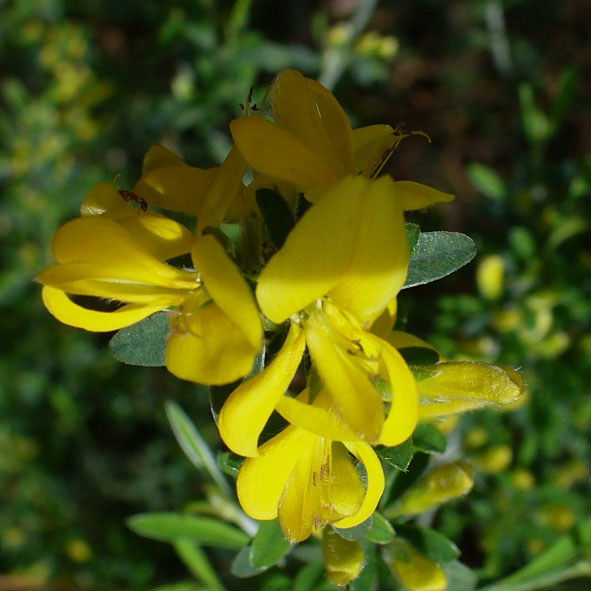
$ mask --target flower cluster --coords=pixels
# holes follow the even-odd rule
[[[245,512],[257,520],[279,519],[286,538],[296,543],[329,524],[344,530],[360,524],[373,514],[384,489],[384,476],[375,446],[396,446],[409,438],[418,423],[482,406],[514,402],[523,392],[522,380],[514,370],[484,364],[449,361],[440,356],[434,364],[410,368],[403,358],[404,348],[431,348],[414,336],[394,330],[397,296],[406,279],[410,256],[403,212],[451,200],[452,196],[418,183],[377,176],[406,133],[384,124],[352,129],[346,114],[328,89],[292,70],[278,74],[271,90],[272,121],[247,104],[244,115],[229,124],[234,144],[221,166],[204,170],[192,167],[161,146],[153,146],[144,159],[143,174],[131,191],[118,190],[113,184],[99,183],[85,196],[79,217],[62,226],[51,241],[56,263],[38,274],[45,306],[60,322],[93,331],[111,331],[127,327],[159,311],[168,310],[170,326],[166,350],[166,367],[181,379],[214,386],[242,380],[226,400],[217,420],[222,439],[233,452],[246,457],[237,480],[238,498]],[[288,425],[270,438],[265,428],[273,412],[279,414]],[[196,217],[194,232],[168,215],[176,211]],[[77,296],[92,296],[110,302],[91,307]],[[234,241],[223,231],[229,222],[240,229]]]

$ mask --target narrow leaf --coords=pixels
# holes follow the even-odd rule
[[[290,544],[286,539],[280,527],[279,521],[277,519],[269,521],[261,521],[259,529],[253,540],[251,545],[249,559],[252,566],[256,568],[273,566],[281,559],[290,548]]]
[[[415,450],[431,454],[437,454],[445,452],[447,445],[446,437],[434,426],[427,424],[418,424],[414,432],[412,438]]]
[[[235,576],[241,578],[247,578],[255,576],[265,571],[267,567],[255,567],[251,565],[249,557],[251,549],[250,546],[244,546],[235,557],[231,566],[231,573]]]
[[[189,539],[200,544],[229,549],[238,549],[248,543],[249,537],[243,532],[235,527],[213,518],[178,514],[170,512],[155,512],[135,515],[127,519],[126,523],[130,529],[139,535],[164,542],[174,542],[184,538]]]
[[[425,284],[442,278],[454,272],[472,260],[476,253],[476,248],[472,239],[464,234],[452,232],[429,232],[420,234],[416,247],[411,256],[407,278],[404,288]]]
[[[165,354],[169,324],[168,312],[163,311],[155,314],[129,327],[119,330],[110,340],[109,347],[114,357],[121,362],[132,365],[148,367],[159,367],[165,365]]]
[[[492,168],[480,163],[473,163],[468,166],[467,171],[468,176],[473,184],[480,192],[493,201],[501,201],[507,194],[507,189],[503,180]]]
[[[205,469],[217,486],[220,491],[226,496],[232,496],[231,489],[221,473],[210,449],[206,442],[200,435],[196,427],[179,405],[172,401],[167,401],[165,405],[166,413],[174,434],[180,446],[192,463],[199,469]]]
[[[417,549],[420,553],[439,564],[457,559],[461,552],[454,543],[445,536],[430,528],[411,525],[399,525],[396,529],[398,535],[403,537]]]
[[[174,548],[177,554],[187,567],[191,573],[205,584],[207,588],[213,591],[224,590],[224,587],[217,575],[205,553],[199,546],[190,540],[185,539],[181,539],[174,543]]]

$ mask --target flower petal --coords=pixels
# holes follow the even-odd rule
[[[343,421],[361,438],[371,442],[376,442],[381,432],[384,420],[383,404],[379,394],[370,380],[367,371],[349,354],[336,345],[324,328],[317,319],[311,316],[305,324],[307,344],[314,364],[335,405],[341,411]]]
[[[177,269],[160,261],[138,243],[129,231],[117,222],[102,216],[89,216],[76,219],[66,223],[57,230],[52,239],[51,248],[58,263],[82,263],[93,264],[105,267],[98,277],[107,278],[111,276],[146,285],[157,285],[166,286],[172,289],[195,289],[195,273]],[[43,271],[39,276],[42,282]]]
[[[259,115],[243,117],[233,120],[230,124],[230,130],[235,143],[240,152],[253,169],[266,175],[288,181],[298,186],[311,187],[325,187],[336,183],[339,178],[328,166],[297,137]]]
[[[282,396],[276,406],[276,410],[290,423],[323,437],[336,441],[353,441],[359,437],[330,406],[327,392],[322,390],[311,405],[306,402],[308,398],[307,391],[303,391],[306,395],[293,398],[286,396]]]
[[[291,475],[294,467],[302,455],[316,443],[317,436],[295,427],[289,427],[260,447],[260,456],[255,458],[247,458],[241,467],[237,481],[237,490],[238,498],[243,509],[250,517],[260,520],[269,520],[277,517],[279,503],[287,482]]]
[[[361,504],[356,513],[332,524],[336,527],[343,529],[353,527],[365,521],[375,510],[383,492],[385,484],[383,469],[377,456],[371,447],[367,444],[363,442],[345,442],[344,444],[351,453],[363,464],[367,477],[367,481],[365,495]]]
[[[355,129],[352,133],[354,167],[356,172],[366,178],[374,178],[378,174],[389,158],[397,144],[408,135],[403,133],[399,134],[389,125],[380,124]]]
[[[357,177],[340,186],[343,193],[343,202],[341,207],[346,207],[344,196],[350,196],[352,209],[356,211],[356,225],[352,240],[348,246],[349,267],[344,277],[330,293],[331,297],[342,306],[362,317],[373,318],[383,310],[396,296],[405,281],[409,259],[409,254],[403,215],[394,197],[393,190],[393,181],[388,177],[383,177],[375,181],[369,181],[361,177]],[[329,225],[325,231],[330,235],[337,232],[351,232],[351,228],[339,228]]]
[[[276,357],[264,370],[241,384],[229,397],[222,408],[218,420],[218,427],[222,438],[228,447],[236,453],[246,456],[257,456],[258,438],[277,403],[287,389],[301,360],[305,345],[304,333],[296,324],[292,324],[286,341]]]
[[[246,339],[241,328],[237,325],[213,302],[199,309],[190,311],[189,323],[182,317],[182,313],[171,319],[172,334],[169,338],[166,350],[166,366],[171,373],[179,378],[206,385],[218,385],[230,383],[247,375],[251,370],[258,350]]]
[[[400,207],[405,211],[409,211],[423,209],[436,203],[453,201],[454,196],[425,185],[410,181],[394,181],[394,187],[395,197]]]
[[[201,233],[203,229],[209,226],[217,228],[226,216],[229,209],[242,187],[242,180],[247,169],[247,163],[237,148],[233,146],[227,155],[205,199],[197,221],[197,233]]]
[[[171,211],[182,212],[195,215],[199,215],[205,199],[219,171],[219,167],[201,169],[187,165],[180,158],[161,146],[153,146],[148,152],[144,160],[144,173],[133,188],[133,192],[145,199],[150,206],[155,206]]]
[[[223,248],[211,234],[197,237],[192,250],[192,256],[194,263],[200,274],[202,281],[213,300],[235,325],[239,326],[244,336],[256,350],[260,349],[262,341],[262,327],[258,311],[251,291],[241,273],[225,252]]]
[[[138,211],[134,206],[126,202],[113,184],[105,182],[99,182],[88,191],[81,205],[81,216],[102,215],[115,219],[132,215],[137,215]]]
[[[111,312],[105,312],[87,309],[73,302],[64,291],[55,288],[44,286],[42,290],[42,299],[47,309],[56,319],[68,325],[94,332],[105,332],[117,330],[134,324],[156,312],[165,308],[169,305],[166,301],[144,304],[127,304]]]
[[[417,424],[419,408],[418,403],[417,385],[413,375],[401,355],[390,345],[382,340],[382,359],[392,391],[392,398],[389,411],[380,436],[380,443],[389,446],[394,446],[406,440],[413,432]]]

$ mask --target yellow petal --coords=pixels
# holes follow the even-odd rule
[[[268,520],[276,518],[278,513],[278,506],[286,484],[291,475],[296,462],[300,459],[302,452],[313,446],[318,438],[304,430],[293,427],[289,427],[260,447],[260,456],[255,458],[247,458],[241,467],[237,481],[237,490],[238,498],[243,509],[250,517],[260,520]]]
[[[346,114],[332,93],[314,79],[305,78],[307,88],[309,95],[312,99],[311,109],[314,114],[318,114],[323,130],[337,155],[345,175],[356,173],[353,160],[353,135],[350,122]]]
[[[305,397],[292,398],[288,396],[281,396],[275,408],[289,423],[326,438],[336,441],[352,441],[358,438],[357,434],[345,423],[340,415],[328,404],[323,404],[329,396],[324,389],[316,398],[313,405],[306,403],[308,396],[304,390]]]
[[[181,158],[170,150],[160,145],[157,144],[150,147],[144,158],[142,167],[144,175],[145,174],[149,173],[156,169],[168,166],[179,166],[183,165],[187,166]]]
[[[392,392],[392,398],[389,411],[380,436],[380,443],[389,446],[394,446],[406,440],[413,432],[417,424],[419,409],[417,389],[415,378],[404,360],[398,352],[386,342],[382,341],[382,357]]]
[[[376,319],[371,326],[371,332],[377,336],[387,340],[387,338],[391,333],[396,321],[397,307],[397,300],[394,298]]]
[[[84,199],[81,206],[81,216],[102,215],[115,219],[138,214],[138,209],[126,202],[113,184],[105,182],[99,182],[89,190]]]
[[[201,280],[213,300],[235,325],[239,326],[244,336],[256,351],[260,349],[262,341],[262,327],[258,311],[252,294],[243,276],[225,252],[223,248],[211,234],[197,237],[192,250],[192,256],[194,263],[200,274]]]
[[[408,211],[416,210],[425,208],[436,203],[453,201],[454,196],[437,190],[429,186],[410,181],[394,181],[394,194],[399,205],[403,210]]]
[[[289,385],[301,360],[305,345],[304,333],[297,325],[292,324],[286,342],[271,363],[261,372],[241,384],[226,401],[219,415],[218,426],[221,437],[229,448],[236,453],[246,456],[257,456],[258,439],[268,419]]]
[[[139,245],[158,259],[164,261],[190,252],[193,242],[193,235],[186,227],[165,216],[158,214],[136,215],[118,219],[117,222],[130,232]]]
[[[405,281],[409,255],[402,213],[393,200],[390,179],[384,178],[377,181],[369,181],[360,177],[349,177],[327,191],[322,199],[304,215],[289,235],[281,250],[272,258],[261,274],[257,288],[257,298],[264,314],[274,322],[279,323],[321,297],[327,294],[348,310],[362,317],[370,317],[377,314],[393,300]]]
[[[166,351],[166,366],[171,373],[179,378],[206,385],[217,385],[230,383],[247,375],[251,370],[258,349],[254,348],[249,341],[245,339],[243,331],[216,305],[212,303],[190,313],[190,328],[181,316],[171,319],[172,334],[169,338]]]
[[[240,152],[253,169],[266,175],[288,181],[298,186],[311,187],[325,187],[335,184],[339,178],[322,160],[297,137],[259,115],[254,115],[233,120],[230,124],[230,130],[235,143]]]
[[[312,360],[336,407],[340,410],[344,422],[361,438],[371,442],[376,442],[379,438],[384,420],[383,415],[383,402],[364,368],[359,365],[351,355],[337,347],[320,323],[312,315],[305,324],[306,338]]]
[[[356,173],[368,178],[375,178],[388,160],[396,146],[408,134],[397,134],[391,126],[380,124],[360,128],[353,130],[352,138],[354,153],[353,158]]]
[[[229,209],[242,187],[242,181],[248,165],[237,148],[233,146],[221,166],[206,196],[197,220],[197,234],[201,233],[203,229],[209,226],[217,228],[226,216]]]
[[[525,388],[522,377],[512,368],[477,362],[445,362],[426,366],[417,366],[417,370],[425,374],[425,378],[418,381],[419,396],[421,401],[420,412],[421,419],[436,417],[490,405],[505,405],[516,401],[523,395]]]
[[[94,332],[105,332],[117,330],[131,325],[168,306],[167,301],[150,304],[127,304],[111,312],[104,312],[88,309],[76,304],[61,290],[46,286],[42,290],[43,302],[50,313],[60,321],[68,325]]]
[[[195,289],[195,274],[164,264],[143,248],[121,224],[103,216],[90,216],[73,220],[60,227],[53,236],[51,248],[58,263],[85,263],[105,266],[103,271],[98,276],[103,278],[114,277],[127,280],[131,283],[166,286],[172,289]]]
[[[153,146],[147,154],[144,160],[144,173],[134,187],[133,192],[145,199],[148,204],[171,211],[182,212],[194,215],[199,215],[205,199],[219,171],[219,167],[207,169],[201,169],[189,166],[171,152],[160,146]]]
[[[273,86],[273,95],[272,99],[273,115],[277,124],[297,138],[315,154],[317,159],[327,166],[337,178],[353,173],[351,128],[346,116],[332,94],[317,82],[306,78],[300,72],[293,70],[285,70],[277,76]]]
[[[316,529],[321,525],[320,513],[321,509],[321,497],[319,467],[325,456],[319,449],[331,443],[325,443],[320,437],[314,436],[314,440],[306,446],[300,446],[300,453],[287,482],[279,503],[278,515],[282,530],[285,536],[292,544],[305,540]],[[315,486],[313,480],[317,478]]]
[[[353,237],[348,246],[349,267],[344,277],[330,293],[331,297],[341,305],[362,317],[375,317],[394,299],[405,281],[409,258],[409,254],[403,215],[393,196],[393,181],[388,177],[383,177],[375,181],[369,181],[358,176],[340,184],[339,189],[343,192],[341,207],[351,207],[356,216],[354,229],[328,225],[325,231],[333,241],[336,233],[347,233]],[[351,198],[351,206],[347,202]]]
[[[345,442],[344,444],[351,453],[363,464],[367,478],[365,495],[361,504],[356,513],[334,523],[335,527],[343,529],[353,527],[365,521],[375,510],[384,490],[385,482],[382,466],[377,456],[373,450],[368,444],[361,442]]]

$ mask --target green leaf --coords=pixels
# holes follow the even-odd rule
[[[362,544],[365,560],[365,564],[359,576],[350,583],[348,587],[349,591],[377,591],[379,583],[378,570],[378,560],[376,552],[376,547],[372,544],[364,541]]]
[[[127,526],[137,534],[152,539],[167,542],[174,542],[184,538],[189,539],[200,544],[229,549],[238,549],[248,543],[249,537],[243,532],[235,527],[213,518],[180,514],[169,512],[155,512],[134,515],[126,520]]]
[[[516,583],[521,583],[557,568],[564,566],[578,556],[576,545],[572,537],[568,535],[564,535],[557,540],[548,548],[536,557],[524,567],[497,583],[502,588],[506,588],[510,589]]]
[[[280,249],[292,228],[295,226],[295,218],[286,200],[278,193],[269,189],[260,189],[256,191],[256,200],[262,215],[270,240],[277,249]]]
[[[216,484],[219,490],[229,497],[233,494],[228,484],[220,472],[212,453],[204,439],[200,435],[196,427],[179,405],[172,401],[167,401],[165,405],[166,413],[174,434],[180,446],[191,462],[199,469],[204,469],[211,477]]]
[[[406,282],[403,288],[407,288],[428,283],[442,278],[454,272],[472,260],[476,254],[476,248],[472,239],[464,234],[452,232],[428,232],[420,234],[416,247],[411,256]]]
[[[437,454],[445,452],[447,445],[447,439],[437,428],[429,424],[418,424],[413,434],[412,439],[415,450],[431,454]]]
[[[412,459],[414,452],[413,444],[411,438],[399,445],[394,447],[381,447],[376,449],[378,456],[390,465],[402,471],[406,471]]]
[[[174,542],[174,548],[177,554],[192,574],[206,585],[207,589],[216,590],[223,590],[224,587],[208,559],[204,551],[196,544],[190,540],[183,539]]]
[[[168,312],[161,311],[129,327],[119,330],[110,340],[109,347],[114,357],[121,362],[132,365],[148,367],[159,367],[165,365],[165,354],[169,324]]]
[[[420,233],[420,228],[418,224],[407,222],[405,225],[406,229],[407,239],[409,247],[409,252],[412,254],[416,246]]]
[[[370,529],[372,524],[372,516],[371,516],[363,522],[356,526],[349,528],[342,529],[333,526],[333,530],[341,537],[347,540],[351,541],[355,541],[360,540],[366,536]]]
[[[456,545],[445,536],[430,528],[412,525],[398,525],[396,529],[397,535],[401,536],[414,546],[419,552],[433,561],[439,564],[453,560],[459,557],[460,552]]]
[[[476,588],[477,578],[474,572],[469,568],[460,562],[455,560],[442,565],[447,579],[447,589],[455,591],[474,591]]]
[[[376,544],[387,544],[393,540],[395,533],[394,529],[390,523],[382,515],[374,511],[372,525],[365,537],[367,540]]]
[[[259,529],[253,540],[251,545],[249,559],[252,566],[256,568],[273,566],[284,556],[291,546],[283,534],[278,519],[268,521],[264,521],[260,522]]]
[[[226,474],[236,479],[241,466],[245,458],[231,452],[219,452],[217,456],[217,464],[220,469]]]
[[[295,578],[293,591],[316,591],[321,578],[323,577],[324,571],[324,564],[321,560],[317,562],[311,562],[300,568]]]
[[[241,578],[247,578],[255,576],[265,571],[267,567],[253,567],[250,562],[249,558],[251,549],[250,546],[244,546],[235,557],[231,566],[231,573],[235,576]]]
[[[471,181],[479,191],[492,200],[499,201],[507,196],[507,189],[501,177],[491,168],[481,163],[471,163],[467,169],[467,174]]]

